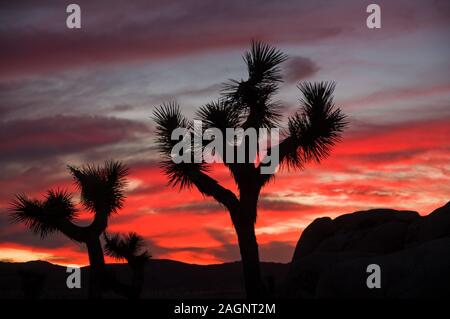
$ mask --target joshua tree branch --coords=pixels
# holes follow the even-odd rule
[[[88,232],[88,227],[84,227],[76,225],[70,221],[66,220],[60,221],[57,225],[58,230],[64,234],[68,237],[78,242],[86,242],[86,241],[88,237],[89,230]]]
[[[200,192],[208,196],[212,197],[227,208],[232,215],[236,211],[239,205],[239,201],[234,193],[226,188],[220,185],[217,181],[201,171],[197,171],[192,174],[190,179]]]
[[[101,211],[97,211],[95,214],[94,220],[93,221],[90,225],[86,227],[90,233],[91,232],[92,232],[97,236],[101,235],[105,230],[107,228],[109,215],[105,210]]]
[[[281,142],[277,145],[272,148],[269,148],[268,152],[272,152],[277,150],[278,148],[279,158],[279,165],[285,165],[287,157],[291,154],[297,151],[298,146],[296,146],[292,139],[288,136]],[[262,187],[275,176],[275,173],[271,174],[262,174],[260,173],[261,169],[261,164],[259,164],[257,168],[260,174],[259,177],[260,187]]]

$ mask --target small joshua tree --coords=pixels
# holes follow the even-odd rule
[[[162,167],[172,187],[188,188],[194,186],[203,194],[211,197],[227,208],[236,231],[242,260],[247,298],[261,297],[264,292],[261,276],[258,248],[255,232],[258,199],[262,188],[273,178],[274,174],[262,174],[260,161],[251,161],[258,157],[248,144],[244,146],[231,142],[235,155],[238,149],[244,147],[244,151],[248,159],[247,163],[237,163],[226,160],[227,147],[219,154],[238,188],[238,194],[233,193],[207,174],[209,167],[205,161],[189,163],[184,162],[178,163],[173,162],[173,148],[179,141],[172,139],[172,132],[179,127],[189,128],[191,136],[195,135],[192,124],[181,114],[179,106],[174,103],[160,105],[154,112],[158,147],[163,158]],[[262,43],[254,42],[250,50],[244,57],[248,72],[248,80],[233,80],[226,84],[220,100],[201,107],[196,116],[207,128],[215,128],[220,130],[224,139],[221,145],[229,145],[231,141],[226,138],[226,128],[257,129],[279,127],[282,116],[279,105],[273,98],[282,79],[279,65],[287,59],[286,55],[274,48]],[[300,102],[300,110],[288,119],[284,137],[280,143],[269,148],[269,152],[279,152],[279,165],[294,169],[302,169],[305,163],[312,160],[319,162],[329,154],[332,146],[338,141],[346,123],[345,117],[333,102],[333,93],[336,86],[332,83],[322,82],[318,83],[301,83],[298,87],[303,96]],[[193,143],[192,148],[194,152],[200,146]]]
[[[109,217],[123,206],[125,197],[124,192],[128,170],[125,166],[118,162],[106,162],[104,166],[93,166],[89,165],[78,168],[72,166],[68,167],[81,194],[81,203],[85,209],[93,213],[95,217],[89,226],[81,226],[74,224],[78,211],[72,197],[68,192],[59,190],[51,190],[47,192],[44,200],[30,199],[25,195],[17,195],[12,203],[11,212],[12,222],[23,223],[42,238],[59,231],[72,240],[86,245],[88,252],[90,267],[89,298],[100,298],[105,285],[105,264],[103,251],[100,238],[107,228]]]
[[[151,258],[151,256],[147,250],[145,250],[145,243],[143,238],[139,235],[133,232],[131,232],[125,235],[117,234],[110,236],[105,231],[104,235],[105,243],[105,253],[109,256],[117,260],[126,260],[132,271],[132,281],[130,285],[127,285],[120,282],[115,278],[110,277],[112,282],[112,289],[118,293],[130,299],[137,299],[141,294],[144,282],[144,276],[145,266]]]

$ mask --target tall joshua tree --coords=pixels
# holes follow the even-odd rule
[[[264,289],[261,277],[258,248],[255,232],[258,199],[262,188],[273,178],[274,174],[261,174],[261,161],[247,161],[247,163],[232,163],[226,159],[227,148],[218,154],[230,172],[238,190],[238,195],[224,187],[207,174],[209,168],[207,163],[175,163],[172,159],[173,146],[179,141],[172,140],[171,135],[175,128],[184,127],[192,130],[193,125],[181,114],[179,106],[173,102],[159,107],[154,111],[153,117],[156,123],[157,143],[163,158],[162,167],[168,177],[169,183],[172,187],[189,188],[194,186],[203,194],[211,197],[227,208],[237,235],[243,266],[246,293],[248,298],[263,297]],[[223,145],[230,145],[230,141],[226,139],[225,128],[257,129],[279,127],[282,119],[280,104],[273,99],[282,81],[280,64],[286,60],[287,56],[275,48],[259,42],[253,42],[250,51],[244,54],[244,60],[247,66],[248,78],[240,81],[232,80],[226,84],[219,101],[210,103],[200,108],[196,117],[202,121],[205,129],[218,127],[223,133]],[[302,83],[297,86],[303,96],[300,100],[300,108],[294,115],[288,118],[284,136],[279,144],[270,146],[269,153],[279,151],[279,165],[292,169],[302,169],[304,164],[309,161],[319,162],[329,154],[332,146],[340,139],[340,134],[347,124],[343,113],[333,103],[334,83],[321,82],[319,83]],[[249,146],[231,142],[234,153],[242,146],[248,159],[255,159],[256,155]],[[199,145],[193,145],[194,150]]]
[[[68,167],[81,194],[81,203],[86,209],[94,214],[93,220],[89,226],[79,226],[74,223],[77,216],[78,211],[71,195],[65,191],[57,190],[48,191],[44,200],[29,199],[26,195],[17,195],[11,206],[11,217],[14,222],[23,223],[43,238],[55,232],[59,231],[72,240],[86,245],[88,252],[90,267],[89,296],[93,298],[101,298],[105,275],[105,262],[100,237],[107,227],[109,216],[122,207],[124,200],[124,188],[126,184],[125,178],[128,172],[125,166],[117,162],[108,162],[103,166],[84,166],[79,168],[70,166]]]

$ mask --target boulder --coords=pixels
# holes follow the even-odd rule
[[[315,290],[314,297],[319,298],[406,298],[410,299],[423,298],[450,298],[450,256],[449,252],[450,246],[450,238],[445,238],[424,243],[418,246],[385,255],[379,255],[349,258],[335,263],[322,272]],[[365,271],[370,264],[378,264],[381,269],[381,287],[369,289],[365,283],[369,274]]]
[[[333,220],[327,217],[316,219],[304,230],[298,242],[292,261],[286,287],[286,297],[299,298],[331,297],[400,298],[450,296],[450,202],[444,206],[423,217],[412,211],[398,211],[390,209],[377,209],[357,212],[340,216]],[[369,274],[366,271],[368,264],[379,264],[382,270],[382,289],[369,289],[365,283]]]

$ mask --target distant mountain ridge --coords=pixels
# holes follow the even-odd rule
[[[144,289],[141,298],[239,298],[244,297],[242,268],[239,262],[208,265],[201,265],[189,264],[177,261],[161,259],[152,259],[146,267]],[[24,279],[20,272],[28,273],[32,277],[43,277],[43,286],[39,298],[86,298],[87,294],[89,266],[82,267],[82,289],[67,289],[66,284],[67,275],[66,267],[53,264],[43,261],[33,261],[24,263],[16,263],[0,262],[0,298],[24,298]],[[289,264],[263,262],[262,267],[267,283],[275,289],[280,289],[283,280],[287,274]],[[107,269],[111,271],[124,281],[128,281],[131,274],[127,264],[108,264]],[[115,293],[106,293],[104,298],[120,298]]]

